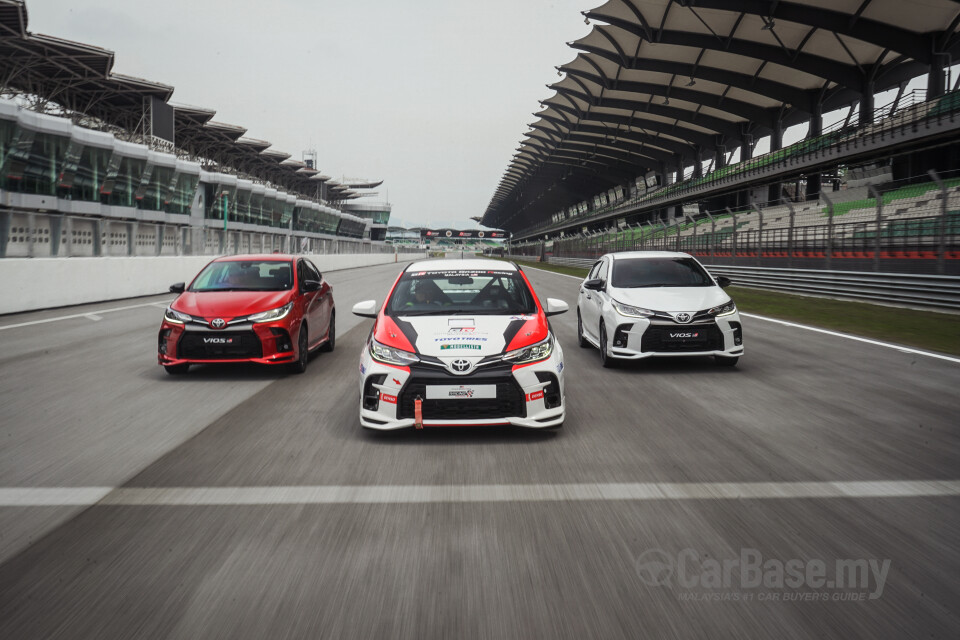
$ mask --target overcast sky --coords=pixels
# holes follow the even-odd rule
[[[476,226],[468,218],[482,215],[542,99],[552,94],[545,85],[559,80],[554,67],[573,60],[575,52],[564,44],[590,32],[579,12],[602,4],[601,0],[491,0],[468,2],[457,0],[232,0],[169,0],[153,3],[125,0],[27,0],[28,30],[108,48],[116,53],[114,71],[175,86],[172,102],[216,109],[216,121],[245,126],[248,136],[271,141],[274,147],[299,159],[304,149],[317,148],[320,168],[326,175],[385,180],[380,193],[388,192],[394,219],[409,224]]]

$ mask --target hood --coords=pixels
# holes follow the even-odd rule
[[[528,346],[547,338],[548,330],[545,318],[542,314],[519,315],[398,316],[392,319],[419,354],[445,359],[466,358],[473,360]]]
[[[608,292],[611,297],[620,302],[631,305],[656,311],[674,312],[695,312],[711,308],[729,300],[730,296],[717,286],[705,287],[654,287],[632,288],[609,288]]]
[[[171,306],[178,311],[202,318],[211,319],[220,317],[227,320],[268,310],[283,306],[290,300],[292,291],[264,291],[194,292],[186,291],[179,296]]]

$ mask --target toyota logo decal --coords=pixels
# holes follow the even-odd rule
[[[469,360],[463,359],[453,360],[452,365],[455,371],[460,372],[464,372],[469,369],[471,364]]]
[[[210,322],[210,326],[215,329],[222,329],[226,324],[225,320],[221,318],[216,318]]]
[[[679,323],[687,323],[691,321],[691,315],[688,313],[682,312],[675,315],[675,320]]]

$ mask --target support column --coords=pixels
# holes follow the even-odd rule
[[[808,138],[814,138],[822,135],[823,123],[822,104],[818,99],[813,105],[809,127]],[[806,200],[814,200],[818,199],[821,188],[821,174],[817,174],[807,175],[806,192]]]
[[[752,159],[752,154],[753,136],[749,134],[743,134],[740,149],[741,150],[740,157],[741,161],[749,160]]]
[[[726,147],[723,145],[718,145],[715,149],[715,161],[714,166],[715,170],[720,169],[726,166]]]
[[[813,138],[822,135],[823,125],[823,110],[822,104],[818,100],[813,106],[811,115],[808,138]]]
[[[926,96],[928,100],[941,96],[945,93],[946,88],[945,83],[945,70],[946,54],[940,53],[934,53],[931,58],[931,63],[927,80],[927,92]]]
[[[701,161],[701,147],[695,147],[693,167],[693,178],[698,178],[702,177],[703,173]]]
[[[776,151],[781,149],[783,145],[783,122],[778,118],[774,123],[772,129],[770,147],[770,152]]]
[[[870,81],[864,83],[861,98],[859,115],[860,125],[869,124],[873,122],[873,117],[875,105],[874,83]]]
[[[778,151],[782,148],[783,136],[783,121],[778,117],[773,124],[770,139],[770,152]],[[781,189],[780,183],[769,184],[767,201],[770,203],[776,203],[780,201]]]

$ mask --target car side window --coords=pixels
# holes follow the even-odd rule
[[[303,261],[306,272],[306,279],[314,280],[318,282],[322,281],[322,276],[316,266],[308,260]]]
[[[598,266],[598,272],[595,277],[600,279],[607,283],[608,279],[608,272],[607,263],[605,260],[601,260],[600,264]]]
[[[597,274],[602,263],[603,262],[599,261],[594,264],[590,272],[587,277],[587,280],[589,280],[597,278]]]
[[[302,259],[297,261],[297,267],[296,265],[297,275],[297,283],[299,291],[303,291],[304,282],[307,278],[306,273],[304,266],[304,262]]]

